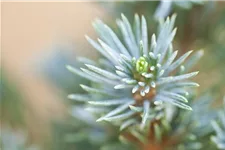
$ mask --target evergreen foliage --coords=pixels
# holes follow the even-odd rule
[[[86,68],[77,69],[67,64],[68,70],[92,82],[90,86],[81,84],[81,88],[83,88],[88,94],[69,94],[68,98],[84,106],[98,117],[97,122],[104,121],[109,122],[121,128],[120,139],[122,142],[127,141],[131,142],[133,141],[144,147],[150,144],[165,149],[172,149],[176,147],[178,149],[206,149],[214,147],[209,143],[202,140],[207,139],[214,133],[209,121],[216,118],[216,111],[211,108],[212,98],[210,95],[204,95],[194,102],[194,87],[200,86],[196,83],[189,80],[199,73],[189,71],[197,62],[203,54],[202,50],[197,51],[190,56],[192,51],[187,52],[181,56],[177,57],[178,51],[174,51],[172,42],[176,32],[176,27],[174,30],[175,15],[165,20],[160,21],[158,32],[152,35],[149,41],[148,36],[147,22],[144,16],[139,17],[136,13],[133,28],[127,18],[122,14],[120,19],[117,20],[117,24],[121,30],[121,34],[117,34],[108,26],[100,20],[95,21],[94,26],[100,37],[97,42],[86,36],[87,40],[103,57],[99,63],[88,63],[93,61],[89,60],[85,64]],[[188,101],[192,101],[188,106]]]
[[[66,68],[75,73],[96,83],[97,88],[89,87],[82,85],[80,86],[90,95],[72,94],[67,97],[80,102],[85,102],[95,106],[102,106],[111,110],[96,121],[102,121],[102,120],[119,123],[121,128],[125,125],[127,127],[136,124],[140,124],[142,128],[146,126],[146,122],[156,118],[161,114],[160,116],[164,116],[164,110],[167,106],[168,103],[189,110],[193,109],[185,103],[189,102],[185,96],[188,94],[186,88],[190,88],[199,86],[199,84],[186,80],[198,74],[198,72],[193,72],[187,73],[186,68],[190,68],[191,63],[182,65],[186,58],[193,52],[191,50],[175,60],[178,52],[173,50],[172,41],[176,32],[176,27],[174,30],[173,28],[176,16],[174,14],[172,17],[161,23],[157,37],[154,33],[151,38],[151,44],[149,44],[148,39],[147,24],[144,16],[140,17],[135,14],[134,32],[127,18],[122,13],[122,19],[116,21],[121,30],[124,43],[117,36],[108,26],[98,19],[94,24],[94,25],[101,39],[98,39],[99,43],[95,42],[86,35],[87,40],[105,57],[105,63],[101,67],[90,64],[85,64],[87,68],[81,68],[82,72],[70,66]],[[107,98],[103,93],[109,93],[111,96]]]

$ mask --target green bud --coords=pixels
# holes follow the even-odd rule
[[[140,57],[136,62],[136,68],[137,72],[141,73],[149,71],[148,70],[148,63],[144,57]]]

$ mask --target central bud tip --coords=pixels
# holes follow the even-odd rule
[[[140,73],[143,73],[148,71],[148,63],[144,57],[140,57],[136,62],[136,71]]]

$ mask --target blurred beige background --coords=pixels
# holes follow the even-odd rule
[[[69,42],[75,45],[78,45],[74,51],[77,55],[91,55],[91,57],[95,57],[94,53],[88,54],[88,43],[84,47],[78,46],[85,42],[84,34],[91,34],[93,31],[91,23],[96,16],[103,17],[104,14],[103,9],[96,5],[96,3],[90,3],[72,2],[68,3],[58,2],[1,2],[1,66],[7,74],[9,79],[17,84],[21,91],[28,107],[31,111],[27,110],[27,120],[29,128],[32,130],[33,137],[38,138],[35,140],[40,140],[47,130],[46,127],[49,122],[49,117],[62,115],[63,108],[60,103],[56,94],[57,90],[47,82],[45,81],[43,77],[35,72],[34,64],[35,60],[33,59],[42,59],[37,56],[43,56],[48,53],[48,49],[53,45],[57,43]]]

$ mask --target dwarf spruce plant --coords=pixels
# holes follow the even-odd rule
[[[203,50],[197,51],[191,55],[192,50],[178,57],[178,51],[173,48],[173,40],[177,30],[174,26],[176,15],[173,15],[165,20],[161,20],[159,24],[159,30],[154,34],[150,36],[147,23],[144,16],[135,15],[134,20],[134,25],[132,26],[126,17],[122,14],[116,22],[120,30],[120,34],[115,32],[100,20],[96,20],[93,25],[99,36],[97,42],[86,35],[88,41],[102,56],[97,63],[88,59],[79,59],[86,66],[78,69],[68,65],[66,66],[68,70],[91,81],[91,86],[81,84],[81,86],[88,94],[72,94],[68,95],[69,99],[74,100],[98,116],[97,122],[105,121],[120,127],[121,133],[119,137],[121,141],[134,141],[144,147],[156,147],[160,150],[167,146],[167,149],[177,147],[177,149],[198,149],[204,147],[199,139],[200,138],[206,137],[213,132],[212,128],[207,128],[210,123],[206,117],[215,118],[214,111],[208,111],[210,98],[206,103],[201,101],[197,104],[187,102],[194,99],[193,88],[200,86],[190,79],[198,74],[198,71],[191,72],[190,70],[196,63],[203,54]],[[202,106],[198,114],[192,114],[192,109],[202,104]],[[198,120],[203,119],[201,123],[195,124],[196,119]],[[201,134],[195,134],[196,130],[202,130]],[[202,112],[209,112],[209,115]],[[191,142],[186,143],[190,138]]]

